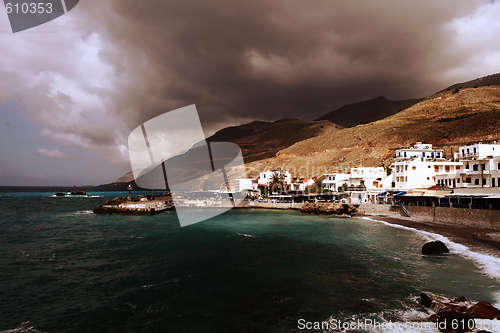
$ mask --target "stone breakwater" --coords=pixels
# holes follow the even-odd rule
[[[173,203],[171,197],[169,196],[164,197],[151,195],[152,196],[141,196],[134,198],[117,197],[113,199],[107,199],[106,204],[97,206],[93,210],[94,213],[99,214],[114,214],[137,215],[151,215],[174,209]]]
[[[342,203],[310,203],[306,201],[302,206],[301,210],[302,214],[330,215],[355,215],[357,212],[357,205]]]

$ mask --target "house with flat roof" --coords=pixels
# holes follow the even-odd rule
[[[394,188],[399,189],[404,189],[427,188],[436,185],[436,176],[439,174],[453,174],[462,168],[462,163],[446,160],[442,149],[434,149],[431,144],[426,144],[418,143],[411,147],[397,149],[395,153],[394,166]]]
[[[500,145],[494,144],[489,144],[475,143],[477,144],[460,147],[458,153],[454,156],[459,159],[460,167],[456,169],[454,173],[442,174],[436,176],[436,183],[441,186],[453,188],[469,188],[492,187],[499,187],[500,183]]]

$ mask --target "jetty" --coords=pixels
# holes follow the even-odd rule
[[[94,208],[93,212],[97,214],[112,214],[135,215],[152,215],[175,209],[173,203],[170,193],[164,193],[159,195],[152,195],[133,197],[116,197],[113,199],[107,199],[105,205],[100,205]]]

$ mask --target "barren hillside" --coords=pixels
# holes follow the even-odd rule
[[[370,166],[391,165],[395,148],[410,145],[418,141],[426,142],[445,149],[445,153],[450,156],[452,150],[456,152],[459,146],[478,141],[487,141],[500,140],[500,86],[486,86],[477,88],[466,88],[459,91],[449,90],[438,93],[407,109],[387,118],[371,123],[343,129],[327,130],[318,136],[299,142],[278,152],[275,157],[253,162],[248,165],[249,176],[254,176],[260,171],[270,169],[282,169],[289,170],[296,176],[312,176],[358,166]]]

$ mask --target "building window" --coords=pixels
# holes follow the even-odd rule
[[[473,150],[474,154],[476,154],[476,147],[474,147]]]
[[[465,156],[465,152],[463,148],[462,151],[462,156]]]
[[[479,185],[479,179],[475,179],[475,185]]]
[[[414,166],[413,165],[412,170],[416,170],[416,166]]]
[[[435,173],[439,172],[439,166],[435,165],[434,168],[434,172],[437,172]]]
[[[409,170],[408,169],[408,165],[405,165],[405,171]]]
[[[450,166],[446,165],[445,168],[445,172],[450,172]]]
[[[481,164],[482,170],[485,170],[485,164]]]
[[[492,180],[492,182],[491,186],[494,187],[495,187],[495,178],[492,178],[491,182]]]
[[[407,179],[407,175],[405,178],[405,182],[409,181]]]
[[[471,178],[466,178],[465,182],[470,184],[471,182]]]
[[[466,164],[465,168],[468,169],[469,169],[469,163],[466,163]]]
[[[407,155],[405,151],[404,153],[404,157],[408,156]]]
[[[468,147],[467,149],[467,155],[471,154],[470,153],[470,151]]]
[[[473,171],[478,171],[479,170],[478,165],[479,164],[474,164],[473,167]]]
[[[431,158],[434,158],[434,152],[431,153]]]
[[[460,164],[459,166],[458,164],[456,167],[456,170],[460,170],[461,168]]]
[[[437,156],[439,159],[440,157],[440,153],[438,151]]]
[[[431,168],[430,164],[429,166],[428,164],[428,168]]]
[[[500,169],[500,163],[498,163],[498,169]]]
[[[486,185],[486,179],[483,178],[482,181],[482,185]]]
[[[427,180],[430,180],[429,176],[428,178],[427,176]]]
[[[422,157],[425,157],[425,152],[423,152],[422,155]]]

